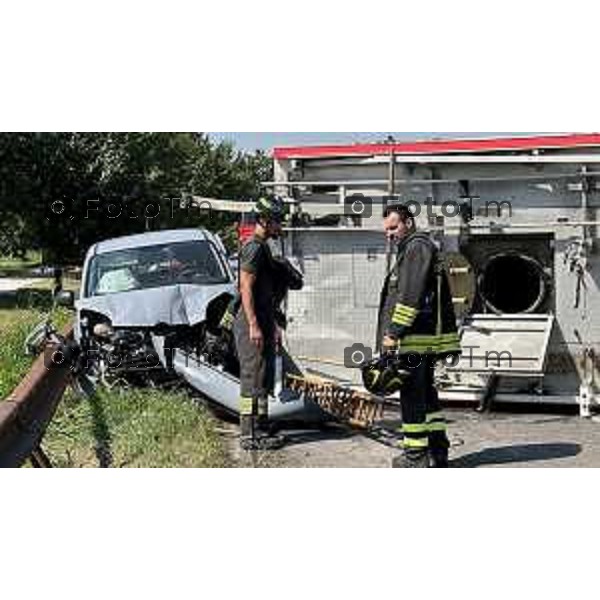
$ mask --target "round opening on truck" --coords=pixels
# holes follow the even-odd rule
[[[535,313],[541,306],[547,297],[547,284],[543,268],[536,260],[521,254],[501,254],[490,259],[485,268],[480,280],[480,291],[487,308],[497,314]]]

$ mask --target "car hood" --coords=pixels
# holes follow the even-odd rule
[[[160,324],[173,325],[195,325],[205,320],[207,307],[211,300],[225,293],[234,294],[235,290],[232,284],[206,286],[188,285],[179,285],[154,289],[140,290],[83,299],[77,303],[78,311],[87,310],[99,313],[109,318],[114,327],[135,327],[152,328]]]

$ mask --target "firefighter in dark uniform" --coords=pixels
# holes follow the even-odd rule
[[[393,356],[407,377],[403,381],[401,391],[403,455],[394,460],[394,468],[447,468],[449,444],[444,417],[434,383],[435,367],[438,360],[455,360],[460,354],[460,342],[448,278],[441,253],[428,234],[417,232],[413,215],[406,206],[400,205],[387,208],[384,224],[386,236],[397,245],[396,261],[386,279],[381,300],[378,343],[383,356]]]
[[[256,204],[256,224],[254,236],[243,248],[240,255],[240,276],[239,289],[241,305],[236,315],[233,330],[240,367],[241,393],[240,403],[241,447],[246,451],[278,449],[284,445],[284,438],[271,434],[269,424],[268,399],[274,388],[276,351],[281,342],[281,330],[277,322],[277,273],[268,240],[280,238],[285,210],[284,202],[276,197],[260,199]]]

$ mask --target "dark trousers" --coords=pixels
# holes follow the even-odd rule
[[[405,450],[417,453],[432,450],[447,450],[449,446],[446,430],[446,422],[441,412],[441,406],[435,384],[435,358],[423,355],[420,359],[420,365],[407,369],[410,374],[403,387],[401,395],[403,445]]]
[[[274,392],[276,350],[274,341],[275,327],[264,323],[260,325],[264,340],[262,351],[250,340],[249,327],[244,313],[241,311],[234,323],[233,330],[240,367],[240,380],[241,386],[240,411],[241,417],[249,417],[256,416],[264,420],[268,419],[268,397]]]

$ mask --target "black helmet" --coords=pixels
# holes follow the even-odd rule
[[[298,291],[302,290],[304,285],[304,275],[286,258],[282,258],[278,257],[273,259],[277,278],[287,290]]]
[[[362,369],[363,384],[366,390],[370,393],[377,396],[384,397],[390,396],[400,391],[405,383],[408,373],[400,368],[399,363],[390,356],[383,356],[366,364]]]
[[[265,197],[259,199],[256,203],[254,212],[257,217],[279,222],[283,221],[286,213],[286,205],[282,198],[275,196]]]

